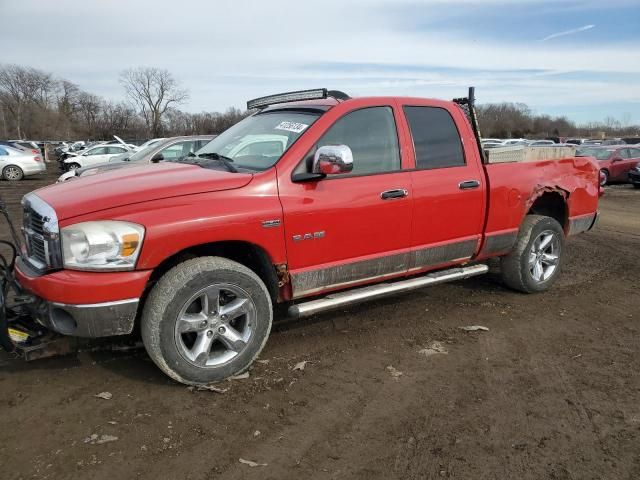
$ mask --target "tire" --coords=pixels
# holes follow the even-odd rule
[[[142,339],[149,356],[162,371],[178,382],[190,385],[202,385],[220,381],[246,371],[259,354],[267,341],[273,320],[272,301],[266,286],[254,272],[239,263],[220,257],[199,257],[179,264],[164,275],[152,289],[144,306],[141,323]]]
[[[563,229],[555,219],[549,217],[537,215],[527,215],[520,228],[515,247],[508,255],[501,258],[501,272],[504,283],[509,287],[515,290],[526,293],[534,293],[548,290],[557,279],[562,265],[565,242]],[[548,236],[550,241],[540,250],[541,242],[547,241]]]
[[[15,165],[8,165],[3,169],[2,176],[5,180],[10,181],[18,181],[24,179],[24,172],[19,166]]]
[[[609,180],[609,171],[605,169],[600,170],[600,171],[603,175],[603,177],[600,183],[601,186],[606,186]]]
[[[635,184],[634,182],[633,186],[634,188],[639,189],[640,189],[640,184]]]
[[[69,171],[77,169],[81,167],[78,163],[69,163],[67,167],[67,171]]]

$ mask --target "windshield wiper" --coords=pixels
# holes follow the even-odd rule
[[[206,153],[194,154],[192,155],[194,156],[204,158],[210,158],[218,160],[225,160],[229,162],[234,162],[233,158],[227,157],[225,156],[215,152],[204,152]]]
[[[237,168],[233,164],[233,159],[219,154],[215,152],[209,152],[198,154],[191,152],[186,156],[188,157],[183,157],[183,162],[194,162],[194,160],[188,160],[193,158],[202,159],[209,159],[216,160],[220,162],[226,167],[229,172],[234,173],[238,172]]]

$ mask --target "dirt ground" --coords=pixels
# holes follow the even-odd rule
[[[226,393],[194,392],[167,379],[141,351],[87,353],[27,364],[0,352],[0,477],[7,480],[32,478],[69,479],[282,479],[286,478],[351,479],[640,479],[640,354],[638,349],[640,306],[640,191],[623,185],[609,188],[601,203],[601,220],[596,230],[568,241],[568,258],[560,282],[548,293],[528,296],[504,289],[495,273],[300,321],[283,321],[276,325],[265,350],[246,379],[225,382]],[[53,172],[47,178],[0,184],[0,193],[9,201],[18,220],[20,195],[55,179]],[[428,355],[421,351],[436,341],[448,352]],[[457,327],[482,324],[490,331],[464,332]],[[95,397],[99,392],[111,392],[110,401]],[[301,361],[307,362],[303,371],[292,369]],[[267,465],[249,466],[238,459]]]

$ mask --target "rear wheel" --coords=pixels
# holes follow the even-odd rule
[[[240,374],[248,368],[261,351],[269,335],[273,316],[271,298],[265,285],[254,272],[240,264],[220,257],[200,257],[180,264],[165,274],[151,291],[144,308],[141,325],[143,341],[149,355],[159,368],[176,381],[190,385],[206,384],[223,380],[230,376]]]
[[[601,169],[603,170],[600,170],[600,184],[601,186],[605,186],[608,183],[609,179],[609,171],[605,169]]]
[[[503,280],[507,286],[519,291],[527,293],[541,292],[550,288],[557,278],[560,270],[564,248],[564,233],[559,223],[554,219],[549,217],[536,215],[528,215],[523,222],[519,232],[515,247],[509,255],[501,258],[501,271]]]
[[[21,180],[24,176],[23,170],[19,167],[15,165],[9,165],[4,168],[2,176],[5,180],[10,181],[17,181]]]

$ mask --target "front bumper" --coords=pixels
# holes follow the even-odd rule
[[[132,332],[137,314],[140,301],[152,271],[108,272],[87,272],[64,270],[39,276],[18,258],[15,270],[16,280],[24,290],[35,296],[35,301],[28,307],[31,315],[37,322],[51,330],[64,335],[93,338],[128,334]]]
[[[80,337],[95,338],[129,334],[133,331],[139,303],[139,298],[118,301],[93,304],[69,304],[50,302],[38,297],[29,308],[30,314],[36,321],[52,331],[65,335]]]

